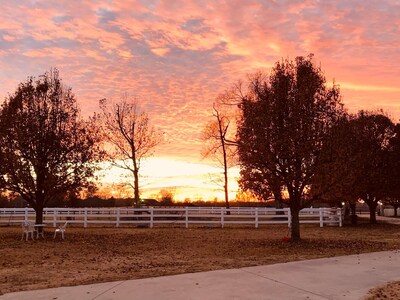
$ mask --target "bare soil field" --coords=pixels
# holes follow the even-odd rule
[[[301,225],[303,241],[295,245],[287,241],[288,227],[281,225],[272,225],[256,229],[248,227],[229,227],[223,228],[201,227],[185,229],[181,227],[157,228],[90,228],[71,227],[66,230],[66,240],[52,240],[52,228],[47,228],[46,239],[21,241],[21,227],[0,227],[0,293],[64,286],[169,275],[175,274],[259,265],[377,251],[400,249],[400,227],[396,225],[380,224],[373,226],[365,223],[354,227],[327,227],[321,228],[316,225]]]

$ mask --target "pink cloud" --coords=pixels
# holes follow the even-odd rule
[[[278,59],[314,53],[330,82],[334,77],[337,83],[341,83],[346,105],[353,109],[381,106],[394,112],[396,119],[400,117],[398,84],[400,77],[396,64],[400,57],[400,25],[397,13],[400,9],[397,1],[300,1],[211,1],[207,2],[190,0],[172,1],[116,1],[109,4],[86,0],[77,2],[63,0],[55,2],[23,2],[17,6],[11,1],[2,5],[0,28],[0,77],[3,83],[0,87],[0,98],[4,97],[29,75],[38,75],[53,67],[59,67],[65,82],[73,88],[86,116],[98,109],[98,99],[105,97],[116,99],[126,92],[142,100],[142,107],[149,112],[154,123],[164,131],[169,142],[160,149],[157,155],[182,158],[189,160],[199,160],[201,147],[200,132],[210,116],[209,110],[216,96],[234,82],[259,69],[270,69]]]

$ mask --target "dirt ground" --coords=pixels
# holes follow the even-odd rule
[[[17,227],[0,227],[0,294],[8,292],[121,280],[159,276],[192,272],[260,265],[308,259],[386,250],[400,249],[400,235],[399,226],[386,224],[371,225],[362,224],[356,227],[328,227],[320,228],[315,225],[301,225],[303,241],[295,245],[287,241],[288,230],[286,226],[274,225],[257,229],[247,227],[230,227],[224,228],[202,227],[185,229],[181,227],[169,228],[90,228],[72,227],[67,229],[65,240],[53,239],[51,229],[47,228],[46,239],[21,241],[21,229]]]
[[[365,300],[371,300],[392,299],[399,299],[400,297],[400,283],[399,281],[397,282],[392,282],[385,285],[370,290],[368,294],[364,299]]]

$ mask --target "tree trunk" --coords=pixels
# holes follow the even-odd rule
[[[226,208],[228,209],[227,214],[230,215],[230,211],[229,210],[230,206],[229,201],[228,184],[228,174],[227,165],[227,161],[225,149],[223,146],[224,164],[224,188],[225,198]]]
[[[134,184],[134,205],[135,207],[139,207],[140,203],[139,182],[139,169],[138,165],[136,149],[135,142],[133,139],[131,145],[130,143],[131,151],[131,158],[133,166]],[[132,132],[134,132],[134,129],[132,129]]]
[[[35,209],[36,215],[35,224],[43,224],[43,207],[39,206],[38,205]],[[39,233],[41,233],[43,231],[43,227],[39,226],[36,228]]]
[[[299,242],[301,239],[300,234],[300,230],[299,209],[290,207],[291,217],[291,241],[294,242]]]
[[[369,207],[370,213],[370,223],[372,224],[376,224],[377,222],[376,217],[376,213],[377,203],[373,202],[369,202],[371,203],[367,203]]]
[[[43,167],[38,169],[40,170],[37,172],[36,185],[35,197],[36,202],[34,207],[36,214],[36,224],[43,224],[43,209],[45,205],[44,184],[44,180],[45,176],[43,174],[44,169]],[[42,232],[43,228],[39,227],[37,228],[39,232]]]
[[[224,159],[224,179],[225,181],[224,186],[225,198],[226,208],[229,209],[230,207],[229,202],[228,185],[228,177],[226,161],[226,156]],[[227,214],[230,214],[230,211],[228,211]]]
[[[224,178],[224,190],[225,196],[226,208],[228,209],[227,214],[230,215],[230,211],[229,210],[230,206],[229,203],[228,182],[228,169],[227,154],[225,140],[225,135],[226,131],[223,128],[222,120],[218,112],[217,113],[217,118],[219,129],[219,134],[223,155]],[[216,110],[215,107],[214,110]]]
[[[275,208],[277,209],[281,209],[283,208],[282,201],[283,203],[282,197],[281,190],[280,186],[273,186],[273,191],[272,191],[275,201]],[[283,215],[284,213],[284,211],[278,211],[277,210],[276,215]]]
[[[139,184],[139,180],[138,171],[136,170],[134,170],[134,198],[135,206],[138,206],[140,203]]]

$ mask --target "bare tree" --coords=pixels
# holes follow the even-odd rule
[[[230,146],[235,146],[236,142],[228,138],[228,131],[231,124],[231,120],[229,116],[225,114],[218,110],[214,102],[213,109],[213,116],[215,119],[206,124],[206,126],[203,131],[202,138],[206,143],[205,147],[203,151],[203,157],[211,157],[219,162],[223,167],[223,176],[224,178],[223,183],[226,208],[229,208],[229,200],[228,177],[228,170],[230,166],[233,159],[235,150]]]
[[[133,175],[133,184],[128,183],[134,190],[134,201],[136,205],[140,202],[139,173],[142,160],[147,157],[153,154],[154,148],[163,141],[161,134],[150,125],[147,113],[139,111],[138,104],[136,99],[129,99],[126,95],[117,103],[110,103],[105,98],[99,101],[100,107],[102,112],[95,116],[96,121],[100,128],[103,135],[103,138],[106,143],[107,155],[113,165],[128,171]]]

